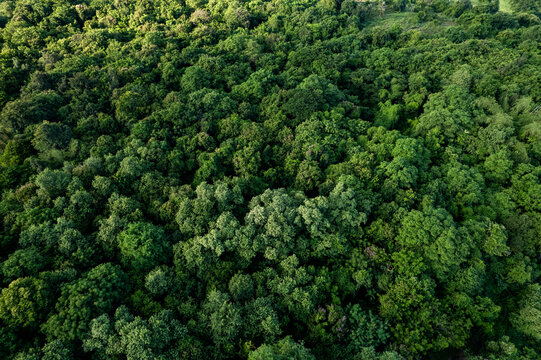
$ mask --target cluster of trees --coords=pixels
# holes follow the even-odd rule
[[[327,359],[392,360],[427,358],[504,359],[538,359],[541,355],[541,75],[541,21],[538,1],[513,0],[513,13],[498,12],[498,2],[400,0],[381,2],[349,0],[4,0],[0,6],[0,359]]]

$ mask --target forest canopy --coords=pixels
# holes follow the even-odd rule
[[[376,0],[0,0],[0,359],[95,359],[398,360],[402,359],[535,360],[541,357],[541,2],[534,0]]]

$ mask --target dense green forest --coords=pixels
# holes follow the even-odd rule
[[[541,0],[458,0],[0,0],[0,358],[21,360],[120,359],[374,360],[425,359],[509,360],[541,359]]]

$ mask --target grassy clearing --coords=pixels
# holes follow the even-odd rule
[[[499,0],[499,11],[508,13],[512,13],[513,11],[511,5],[510,0]]]
[[[378,25],[376,26],[391,26],[398,23],[407,27],[414,26],[417,22],[417,17],[416,13],[410,12],[388,12],[381,16],[376,16],[365,23],[366,27]]]
[[[454,19],[449,18],[439,13],[433,21],[423,22],[419,22],[417,13],[413,12],[405,11],[403,12],[390,12],[386,13],[382,16],[376,16],[363,24],[365,28],[377,26],[378,27],[384,27],[388,28],[394,25],[399,24],[405,32],[413,29],[417,29],[422,32],[427,32],[432,33],[455,25]]]

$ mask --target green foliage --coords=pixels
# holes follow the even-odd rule
[[[30,95],[26,95],[7,104],[3,108],[0,114],[0,122],[3,131],[21,133],[27,126],[41,122],[45,120],[55,120],[57,116],[57,112],[62,100],[61,96],[51,90]]]
[[[359,305],[355,304],[350,311],[348,322],[350,325],[350,329],[349,336],[351,339],[350,347],[351,345],[355,354],[361,351],[366,347],[377,347],[383,344],[385,344],[389,337],[388,328],[388,322],[385,321],[372,314],[371,310],[367,313],[361,309]]]
[[[173,284],[172,276],[173,276],[167,268],[158,267],[152,270],[146,277],[145,282],[145,286],[148,291],[152,294],[158,296],[162,295],[170,291]]]
[[[33,146],[38,150],[42,152],[52,149],[62,149],[66,148],[69,143],[71,139],[71,129],[67,126],[63,124],[45,122],[37,127],[32,142]]]
[[[210,74],[204,69],[196,66],[192,66],[187,68],[184,73],[181,79],[181,85],[182,89],[189,93],[197,91],[210,86]]]
[[[65,0],[0,0],[0,285],[0,358],[5,359],[414,359],[538,359],[540,355],[541,148],[541,24],[538,1],[514,0],[498,1],[216,0],[69,1]]]
[[[10,283],[8,287],[3,289],[0,298],[0,317],[8,326],[17,327],[24,327],[35,326],[39,324],[44,315],[43,311],[48,308],[50,300],[49,290],[47,284],[42,280],[30,277],[20,278]]]
[[[155,358],[166,359],[177,359],[182,355],[175,344],[186,336],[186,329],[178,320],[174,319],[172,312],[165,310],[145,320],[140,317],[134,317],[124,305],[116,309],[113,320],[106,313],[90,321],[90,331],[83,341],[83,349],[94,354],[96,359],[104,359],[123,356],[127,359],[151,359]]]
[[[71,178],[70,174],[62,170],[54,170],[46,169],[39,173],[35,180],[36,185],[40,186],[40,189],[47,193],[49,196],[54,197],[61,195],[67,187],[70,182]]]
[[[148,223],[140,223],[135,223],[129,224],[126,229],[117,236],[118,246],[121,253],[124,265],[128,266],[138,271],[144,272],[166,261],[167,257],[168,242],[165,234],[162,228]]]
[[[65,359],[68,360],[75,359],[74,353],[73,349],[63,343],[59,340],[54,340],[44,345],[42,349],[43,355],[42,359],[53,360]]]
[[[219,348],[229,353],[232,349],[232,342],[236,337],[240,329],[242,320],[239,307],[231,302],[228,295],[217,291],[212,291],[208,293],[206,301],[203,306],[203,320],[207,328],[214,343]]]
[[[511,4],[511,8],[515,11],[526,12],[530,12],[538,14],[538,15],[541,14],[541,5],[535,2],[531,2],[523,0],[512,0],[510,2]]]
[[[237,301],[248,300],[252,298],[254,293],[253,282],[250,276],[242,274],[238,274],[233,276],[229,282],[229,291],[234,300]]]
[[[290,337],[286,337],[273,345],[268,345],[266,344],[261,346],[254,351],[250,353],[248,359],[251,360],[275,360],[286,359],[309,360],[316,359],[303,345],[296,342]]]
[[[541,336],[541,286],[538,284],[532,284],[526,288],[520,298],[519,307],[515,312],[511,314],[510,320],[513,326],[520,332],[536,340],[539,340]]]
[[[363,348],[361,352],[355,355],[354,359],[367,360],[403,360],[404,358],[394,351],[386,351],[382,353],[377,353],[374,347],[367,347]]]
[[[81,340],[83,336],[89,329],[90,320],[97,315],[111,311],[115,306],[123,300],[127,287],[126,276],[118,266],[109,263],[105,263],[93,268],[84,276],[72,282],[62,285],[61,294],[55,307],[56,311],[42,326],[42,331],[50,338],[56,338],[65,341]]]
[[[416,253],[419,249],[423,249],[419,255],[427,262],[436,276],[443,279],[451,273],[457,270],[460,265],[466,258],[470,250],[467,238],[462,237],[456,228],[452,218],[445,210],[429,208],[422,212],[415,210],[411,212],[403,219],[401,228],[396,239],[398,244],[405,249],[410,249]],[[415,267],[408,269],[408,265],[404,263],[405,267],[403,271],[406,275]],[[419,275],[414,272],[413,275]]]
[[[17,250],[10,255],[1,265],[1,271],[5,280],[10,282],[18,278],[29,276],[35,276],[45,267],[47,260],[36,246],[31,246],[27,248]]]

